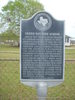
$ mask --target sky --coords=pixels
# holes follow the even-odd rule
[[[9,0],[0,0],[0,12],[2,7],[2,6],[6,5]]]
[[[36,0],[43,4],[45,10],[52,15],[55,19],[60,20],[64,20],[65,22],[65,34],[66,34],[72,37],[75,37],[75,10],[74,12],[75,8],[75,0]],[[0,10],[1,12],[1,7],[7,4],[8,1],[11,1],[9,0],[0,0]]]

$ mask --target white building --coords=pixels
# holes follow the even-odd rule
[[[65,35],[65,46],[70,46],[71,42],[70,44],[71,40],[71,37],[70,37],[67,35]]]
[[[75,45],[75,38],[71,38],[70,43],[70,45]]]

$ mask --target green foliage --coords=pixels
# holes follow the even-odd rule
[[[30,17],[35,13],[44,9],[42,3],[41,5],[38,1],[37,3],[37,0],[25,0],[27,1],[21,0],[17,0],[13,1],[9,1],[7,5],[2,8],[2,12],[3,10],[2,15],[2,23],[4,24],[8,23],[9,28],[8,26],[9,29],[15,31],[13,32],[19,34],[19,33],[20,29],[19,31],[20,25],[20,19],[23,19],[21,18],[26,19]]]
[[[7,31],[1,34],[0,33],[0,38],[2,41],[9,40],[14,40],[19,41],[19,35],[17,35],[10,30],[7,30]]]

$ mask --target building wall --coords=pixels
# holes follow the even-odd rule
[[[75,38],[71,38],[70,44],[73,45],[75,45]]]
[[[65,37],[65,46],[70,46],[70,37],[66,36]]]

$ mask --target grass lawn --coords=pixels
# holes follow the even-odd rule
[[[7,58],[13,59],[11,58],[19,59],[19,48],[18,47],[14,47],[1,45],[0,48],[0,58],[4,58],[7,59],[5,58],[9,59]]]
[[[65,49],[65,56],[67,60],[75,60],[75,49]]]
[[[20,72],[19,74],[20,71],[19,66],[19,62],[17,61],[13,61],[15,62],[11,61],[5,62],[7,61],[4,62],[0,61],[0,100],[32,100],[30,99],[36,96],[36,90],[33,88],[26,86],[25,87],[22,83],[21,85],[20,78]]]
[[[0,58],[8,59],[9,58],[14,59],[12,58],[19,59],[19,53],[14,52],[16,53],[13,53],[9,52],[11,53],[7,52],[9,53],[0,52]]]
[[[24,86],[20,81],[20,69],[19,65],[20,67],[19,61],[0,61],[0,100],[37,100],[36,98],[37,96],[36,89],[28,86]],[[66,62],[65,67],[65,78],[64,82],[60,85],[55,87],[48,88],[48,91],[47,100],[75,100],[75,62]],[[7,46],[9,47],[7,47],[3,46],[5,47],[0,47],[0,52],[5,51],[9,51],[9,53],[0,53],[0,58],[19,58],[19,48],[15,47],[14,48],[12,47]],[[75,54],[75,50],[73,49],[66,49],[66,59],[70,58],[71,60],[71,56],[74,60]],[[16,53],[11,53],[11,51],[16,51]]]
[[[7,45],[0,45],[0,51],[15,51],[19,52],[19,48],[18,47],[14,47]]]

